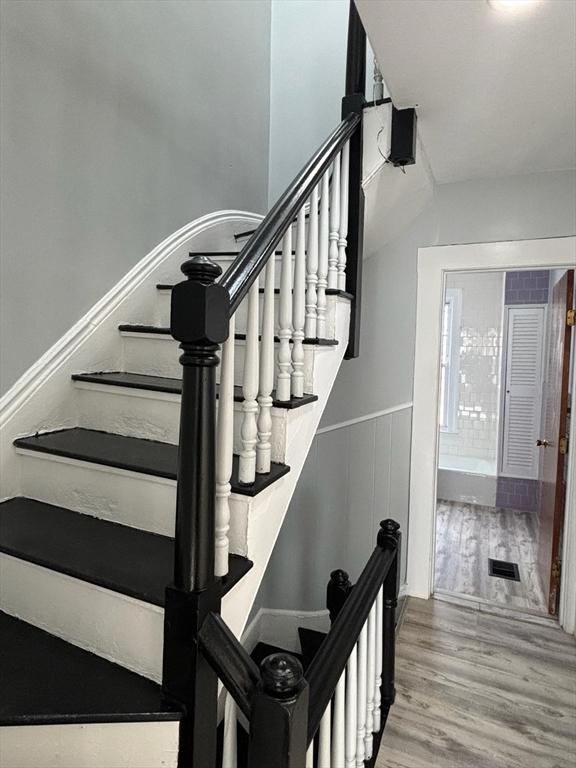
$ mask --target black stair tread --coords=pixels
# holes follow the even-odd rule
[[[9,615],[0,611],[0,725],[18,725],[72,723],[174,720],[181,720],[181,714],[168,706],[162,701],[160,686],[149,680]]]
[[[99,431],[75,427],[67,429],[33,435],[16,439],[14,445],[20,448],[123,469],[169,479],[176,480],[177,467],[178,445]],[[235,454],[231,479],[232,491],[244,495],[255,496],[289,471],[289,467],[283,464],[272,462],[269,474],[257,474],[255,482],[250,485],[241,485],[238,480],[239,460]]]
[[[120,332],[141,333],[146,333],[166,336],[170,336],[170,328],[161,326],[138,324],[122,324],[117,327]],[[322,346],[336,346],[339,342],[334,339],[328,339],[315,337],[311,338],[303,338],[303,343]],[[246,334],[242,333],[235,333],[235,339],[240,341],[246,339]],[[275,336],[274,341],[279,343],[279,337]],[[292,343],[291,338],[289,343]]]
[[[97,372],[71,375],[74,381],[82,381],[106,385],[115,386],[176,394],[181,394],[182,383],[181,379],[126,372]],[[286,409],[294,409],[318,400],[318,396],[313,394],[306,394],[301,398],[291,397],[290,401],[279,401],[275,399],[275,390],[272,394],[274,407]],[[242,386],[234,386],[234,401],[243,402]]]
[[[27,498],[17,497],[0,503],[0,551],[50,569],[158,606],[164,606],[164,590],[173,577],[174,540],[168,537],[140,530]],[[252,566],[251,560],[232,554],[229,559],[229,573],[223,581],[223,592],[229,591]]]
[[[250,655],[253,661],[258,665],[268,656],[277,653],[289,653],[300,661],[302,662],[302,655],[292,651],[288,651],[282,648],[262,642],[256,643],[256,645]]]
[[[325,291],[326,296],[330,296],[335,295],[343,298],[352,299],[354,298],[352,294],[346,291],[332,288],[327,288]],[[173,290],[173,284],[157,284],[156,287],[159,290]],[[275,287],[274,292],[275,296],[280,294],[280,289]],[[265,288],[260,288],[258,293],[262,294],[265,292]]]
[[[318,651],[327,633],[303,627],[298,627],[298,633],[304,661],[304,668],[306,669],[309,665]]]

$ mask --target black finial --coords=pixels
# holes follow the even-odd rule
[[[350,586],[349,574],[345,571],[341,569],[337,569],[331,572],[330,577],[333,584],[337,587],[346,587]]]
[[[288,698],[292,696],[301,688],[304,678],[302,665],[295,657],[287,653],[277,653],[268,656],[262,661],[260,667],[262,680],[264,691],[275,698]]]
[[[385,549],[391,549],[398,546],[400,525],[395,521],[391,519],[388,519],[381,521],[377,539],[378,546]]]
[[[181,271],[191,280],[207,283],[213,283],[222,273],[222,268],[207,256],[202,254],[190,254],[189,259],[181,265]]]

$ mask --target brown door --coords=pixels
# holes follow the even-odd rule
[[[539,486],[540,498],[538,528],[538,562],[544,593],[548,600],[548,612],[556,616],[558,609],[560,578],[560,557],[565,498],[565,457],[567,446],[567,430],[570,341],[571,328],[568,323],[568,310],[573,306],[574,272],[568,270],[554,286],[550,297],[547,322],[547,352],[542,395],[542,416],[541,437],[537,444],[541,447],[539,470]]]

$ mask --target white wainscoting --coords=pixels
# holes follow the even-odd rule
[[[396,406],[341,423],[324,427],[317,432],[264,578],[255,605],[290,610],[317,610],[325,607],[325,589],[331,571],[341,567],[349,572],[353,582],[357,579],[375,545],[379,522],[389,516],[400,523],[403,536],[401,575],[404,583],[408,532],[409,473],[412,403],[403,403]]]

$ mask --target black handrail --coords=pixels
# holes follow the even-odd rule
[[[221,279],[220,284],[228,290],[230,298],[230,316],[234,313],[265,265],[299,210],[305,203],[312,191],[344,145],[353,134],[361,121],[361,116],[358,112],[347,115],[311,158],[263,220],[253,235]]]
[[[359,579],[319,649],[306,673],[310,691],[308,727],[308,741],[312,740],[320,724],[321,719],[331,698],[382,585],[397,556],[397,549],[383,549],[378,545],[368,561]]]
[[[259,668],[236,638],[223,620],[219,614],[209,613],[199,633],[199,640],[204,655],[242,712],[249,720],[251,713],[252,701],[256,692],[261,687],[261,677]]]

